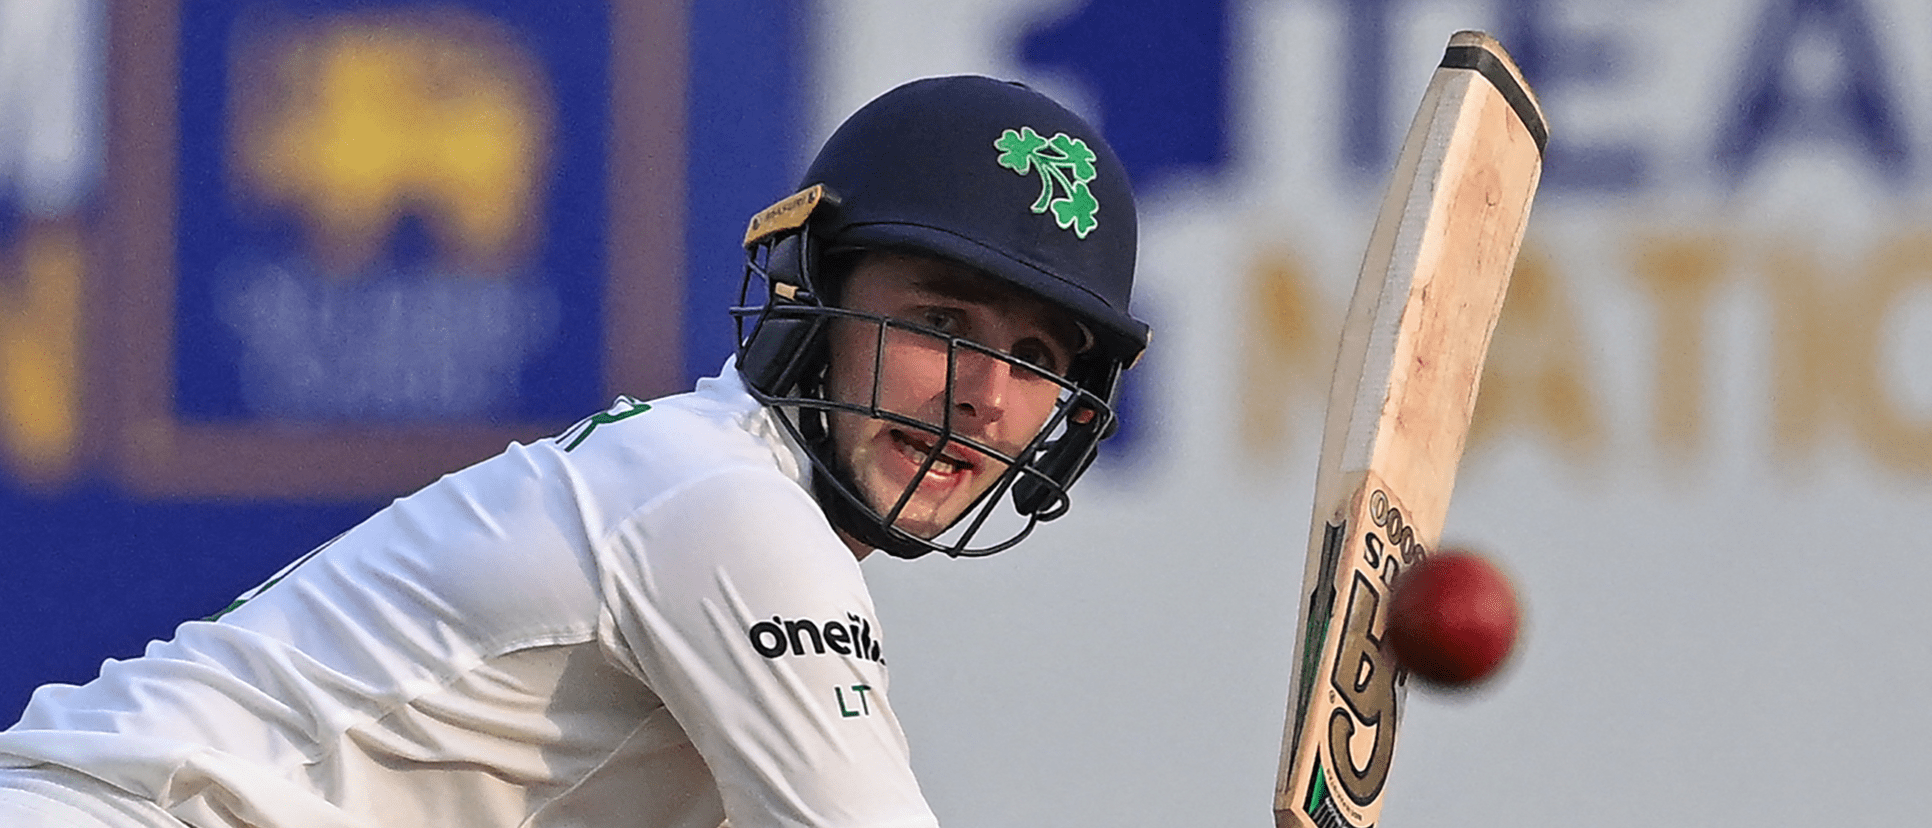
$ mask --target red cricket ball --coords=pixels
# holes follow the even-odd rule
[[[1505,573],[1483,556],[1466,551],[1446,550],[1437,552],[1401,574],[1391,596],[1386,639],[1398,662],[1424,681],[1441,687],[1460,688],[1476,685],[1494,675],[1510,654],[1519,632],[1520,610],[1515,591]]]

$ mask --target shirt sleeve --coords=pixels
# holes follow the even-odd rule
[[[857,561],[826,524],[819,508],[795,482],[770,471],[744,469],[715,474],[665,495],[616,528],[599,557],[605,608],[600,628],[614,661],[652,686],[690,737],[716,778],[730,824],[736,828],[937,828],[914,778],[903,732],[887,703],[885,656],[880,628]]]

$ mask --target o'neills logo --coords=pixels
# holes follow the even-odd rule
[[[816,621],[805,619],[784,619],[778,616],[752,625],[748,631],[749,640],[756,651],[767,658],[777,658],[788,655],[823,655],[828,652],[861,658],[885,664],[880,645],[873,637],[870,620],[848,612],[845,621]]]

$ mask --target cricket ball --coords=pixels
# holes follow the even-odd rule
[[[1468,688],[1491,678],[1506,661],[1518,636],[1521,617],[1517,596],[1508,577],[1486,557],[1467,551],[1444,549],[1402,572],[1391,594],[1386,640],[1398,663],[1425,682],[1442,688]]]

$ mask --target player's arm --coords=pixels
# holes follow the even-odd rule
[[[607,640],[615,655],[649,684],[688,733],[718,780],[731,822],[739,828],[784,825],[921,826],[936,825],[913,777],[904,736],[886,698],[885,644],[854,556],[825,526],[821,511],[799,486],[772,471],[727,472],[687,487],[625,524],[611,540],[612,625]]]

